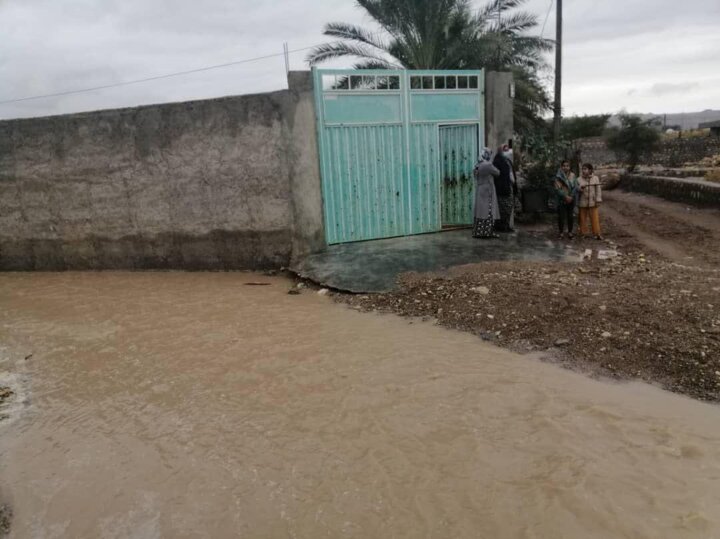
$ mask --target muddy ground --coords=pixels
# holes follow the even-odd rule
[[[581,250],[593,249],[593,257],[581,263],[486,263],[455,268],[441,274],[409,274],[402,277],[399,289],[389,294],[335,297],[361,310],[390,312],[405,316],[435,319],[443,326],[470,332],[505,347],[522,351],[543,351],[549,360],[594,374],[623,379],[640,379],[701,400],[720,402],[720,270],[720,211],[694,208],[642,195],[614,191],[606,194],[606,203],[601,210],[606,241],[573,239],[570,243]],[[525,232],[555,239],[556,233],[553,224],[525,226]],[[598,250],[618,250],[619,257],[597,260]]]

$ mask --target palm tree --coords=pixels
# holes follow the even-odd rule
[[[357,0],[357,2],[381,28],[381,32],[373,32],[352,24],[331,23],[326,26],[324,34],[339,40],[318,46],[311,51],[307,59],[311,66],[340,57],[357,57],[356,69],[376,68],[439,69],[469,69],[512,70],[515,74],[517,88],[515,118],[518,129],[531,125],[549,106],[549,99],[536,73],[547,67],[542,55],[554,47],[553,41],[527,34],[538,25],[537,17],[531,13],[514,11],[527,0],[492,0],[485,6],[474,13],[469,0]]]

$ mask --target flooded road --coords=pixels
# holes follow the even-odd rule
[[[720,538],[720,409],[642,385],[611,385],[492,347],[474,337],[392,317],[360,314],[309,291],[300,296],[287,296],[288,281],[244,274],[122,273],[0,274],[0,368],[19,385],[18,394],[29,403],[11,411],[11,418],[0,424],[0,493],[14,508],[12,536],[20,538],[157,538],[241,537],[250,538]],[[249,281],[271,282],[271,286],[243,286]]]

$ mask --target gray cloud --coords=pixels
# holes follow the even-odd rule
[[[652,85],[649,90],[649,94],[657,96],[663,96],[682,93],[693,89],[699,87],[698,82],[688,82],[686,83],[657,83]]]
[[[352,0],[296,0],[292,2],[236,0],[49,0],[0,0],[0,100],[106,84],[281,52],[284,40],[297,49],[323,42],[322,27],[329,21],[371,23]],[[633,0],[622,3],[576,0],[565,3],[564,108],[569,113],[589,113],[621,109],[666,112],[720,107],[717,52],[720,48],[717,28],[720,23],[720,2],[685,0],[679,11],[674,0]],[[266,91],[285,87],[283,58],[279,57],[214,71],[89,93],[0,106],[0,118],[31,116]],[[544,19],[550,0],[528,0],[527,9]],[[291,55],[291,66],[296,69],[305,68],[305,51]],[[544,37],[554,37],[554,16],[551,11]],[[678,91],[670,90],[680,84],[694,85]]]

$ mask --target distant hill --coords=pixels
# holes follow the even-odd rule
[[[666,114],[637,114],[645,119],[658,118],[668,126],[680,126],[682,130],[697,129],[700,123],[720,120],[720,110],[704,110],[706,111],[696,112]],[[608,122],[608,126],[619,126],[619,119],[618,115],[613,115]]]

